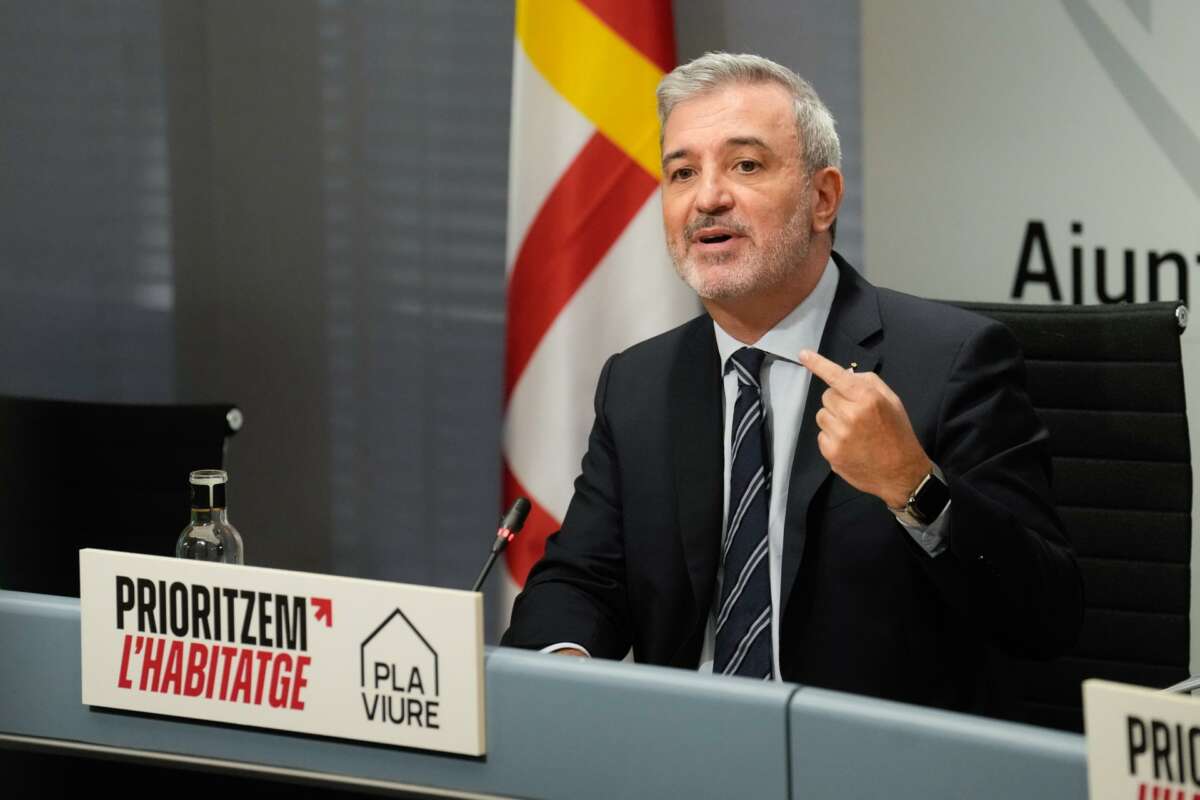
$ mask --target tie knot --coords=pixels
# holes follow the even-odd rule
[[[755,348],[743,347],[733,353],[726,366],[726,372],[733,369],[737,369],[739,381],[744,384],[752,385],[756,388],[759,388],[761,369],[766,356],[765,352]]]

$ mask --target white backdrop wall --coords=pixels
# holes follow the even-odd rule
[[[866,0],[862,5],[862,63],[865,261],[873,281],[898,289],[940,299],[1043,303],[1086,303],[1200,298],[1200,59],[1194,46],[1200,31],[1200,4],[1181,0],[1074,0],[997,3],[914,0],[901,4]],[[1193,454],[1200,423],[1200,324],[1182,337]],[[1197,548],[1193,548],[1193,633],[1197,618]],[[1200,638],[1192,635],[1192,664],[1195,672]],[[1079,281],[1072,264],[1077,252],[1082,268]]]

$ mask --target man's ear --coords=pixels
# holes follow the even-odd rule
[[[812,227],[814,232],[819,233],[831,230],[836,220],[844,192],[844,179],[840,170],[834,167],[827,167],[815,172],[810,179],[810,190],[812,194]]]

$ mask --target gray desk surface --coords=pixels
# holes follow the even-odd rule
[[[274,772],[453,796],[612,798],[661,797],[888,798],[1087,798],[1083,737],[787,684],[772,684],[644,666],[553,657],[501,648],[489,650],[486,657],[488,753],[483,760],[89,709],[80,703],[79,600],[0,591],[0,737],[28,744],[99,749],[120,754],[214,764],[222,768]]]

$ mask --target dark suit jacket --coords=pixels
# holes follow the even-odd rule
[[[1006,327],[962,310],[871,286],[835,254],[841,277],[819,351],[837,363],[876,371],[902,399],[921,444],[946,475],[950,493],[947,551],[932,559],[913,541],[880,499],[859,492],[833,473],[817,449],[815,417],[825,385],[814,377],[807,399],[789,487],[782,563],[780,655],[783,678],[801,683],[948,708],[981,708],[979,675],[987,642],[1022,655],[1051,656],[1073,644],[1082,618],[1081,583],[1066,535],[1051,502],[1046,434],[1024,391],[1024,368],[1018,347]],[[597,657],[622,658],[631,645],[638,662],[696,668],[713,599],[723,500],[722,382],[712,320],[705,315],[609,358],[600,376],[595,402],[596,418],[568,513],[514,605],[512,624],[502,643],[531,649],[566,641],[582,644]]]

